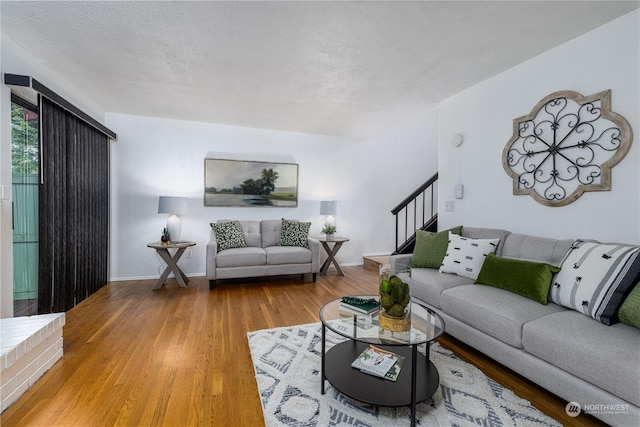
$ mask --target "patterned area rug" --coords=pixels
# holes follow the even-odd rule
[[[408,426],[410,422],[410,407],[391,408],[365,404],[351,399],[338,392],[327,381],[324,395],[320,394],[321,324],[313,324],[256,331],[247,333],[266,426],[323,426]],[[436,343],[431,346],[431,359],[439,371],[441,384],[439,390],[432,398],[417,405],[417,424],[425,426],[562,426],[525,401],[484,375],[479,369],[461,360],[451,352]],[[327,332],[327,349],[341,341],[340,336]]]

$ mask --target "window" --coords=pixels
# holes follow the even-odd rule
[[[37,108],[19,97],[12,96],[11,113],[11,149],[12,171],[13,227],[13,277],[14,299],[14,316],[24,316],[38,313],[37,297],[38,293],[38,221],[39,145],[39,136],[38,132],[39,124]]]

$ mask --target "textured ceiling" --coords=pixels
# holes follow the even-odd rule
[[[252,127],[362,138],[370,137],[428,112],[443,99],[639,7],[639,2],[480,1],[410,2],[114,2],[0,2],[1,30],[59,75],[63,76],[106,111]]]

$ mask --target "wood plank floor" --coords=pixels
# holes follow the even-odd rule
[[[67,313],[64,331],[64,357],[0,417],[1,426],[257,426],[264,424],[246,336],[247,331],[317,322],[319,310],[324,303],[346,294],[377,293],[377,274],[358,266],[344,268],[346,276],[338,276],[332,268],[315,283],[299,281],[300,277],[221,282],[215,291],[209,291],[205,278],[192,278],[187,289],[179,288],[174,279],[163,289],[152,291],[154,280],[112,282]],[[568,418],[564,413],[565,402],[516,375],[446,335],[439,342],[478,366],[490,376],[565,425],[595,426],[600,424],[591,417]]]

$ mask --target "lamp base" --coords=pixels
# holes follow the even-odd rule
[[[169,234],[170,242],[173,243],[178,243],[180,238],[181,230],[181,222],[178,216],[172,213],[167,221],[167,229]]]

